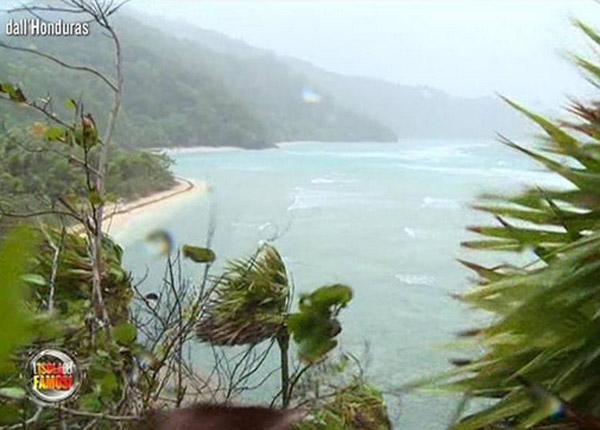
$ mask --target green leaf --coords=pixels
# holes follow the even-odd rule
[[[3,388],[0,388],[0,397],[8,398],[18,400],[24,399],[26,396],[26,392],[23,388],[19,387],[7,387]]]
[[[91,204],[95,206],[100,206],[103,202],[103,200],[100,194],[97,190],[94,190],[89,192],[88,197]]]
[[[1,84],[0,85],[0,93],[2,93],[9,94],[14,93],[15,89],[13,85],[9,83],[3,83]]]
[[[50,127],[48,128],[47,128],[44,134],[44,138],[48,141],[55,141],[60,140],[63,135],[63,131],[61,128],[57,127]]]
[[[79,404],[84,411],[88,411],[93,412],[98,411],[102,409],[103,405],[98,394],[99,393],[92,393],[86,394],[81,396],[79,400]]]
[[[481,227],[468,227],[467,230],[486,236],[498,238],[517,240],[521,243],[530,244],[536,244],[544,242],[564,243],[567,240],[568,236],[565,232],[548,231],[537,229],[531,229],[514,227],[496,226],[485,226]]]
[[[105,196],[105,202],[115,203],[119,201],[119,195],[114,193],[106,193]]]
[[[585,34],[588,37],[595,43],[600,46],[600,35],[593,29],[589,26],[582,22],[583,21],[576,20],[574,24],[582,30]]]
[[[113,335],[116,342],[122,345],[126,346],[130,345],[136,341],[137,335],[137,329],[134,324],[125,323],[115,327],[113,331]]]
[[[548,135],[550,138],[549,143],[552,144],[559,153],[570,155],[574,157],[586,166],[593,167],[598,167],[598,162],[588,156],[585,152],[581,150],[581,146],[578,140],[545,118],[530,111],[518,104],[504,97],[505,101],[539,125]]]
[[[515,240],[476,240],[474,241],[467,241],[461,242],[461,246],[471,249],[489,250],[500,251],[521,251],[523,248],[519,242]]]
[[[119,386],[118,380],[114,373],[111,372],[104,375],[101,379],[99,383],[99,392],[101,396],[105,398],[111,396],[114,392],[118,390]]]
[[[215,261],[216,257],[215,253],[211,249],[193,246],[188,245],[184,245],[182,249],[184,256],[189,259],[197,263],[211,263]]]
[[[65,102],[65,106],[68,110],[75,111],[77,108],[77,103],[72,99],[67,99]]]
[[[344,307],[351,301],[353,294],[351,288],[345,285],[339,284],[334,284],[336,285],[321,287],[310,294],[309,298],[314,306],[329,308],[333,306],[339,306]]]
[[[37,240],[32,230],[25,228],[20,228],[6,235],[0,249],[0,285],[2,289],[2,300],[0,300],[0,362],[4,361],[8,355],[15,347],[26,343],[31,335],[29,327],[31,320],[31,315],[25,310],[24,301],[26,297],[26,286],[22,278],[24,272],[25,272]]]
[[[462,264],[466,267],[476,272],[480,277],[488,280],[495,281],[502,279],[504,276],[496,271],[468,261],[458,259],[458,262]]]
[[[580,67],[584,69],[596,78],[600,78],[600,67],[597,65],[581,57],[575,57],[575,61]]]
[[[322,287],[309,294],[300,296],[300,302],[299,311],[290,315],[288,319],[288,327],[293,339],[298,344],[298,354],[303,361],[314,362],[319,360],[335,347],[338,343],[334,339],[341,329],[340,325],[336,317],[337,312],[348,304],[352,298],[352,291],[348,286],[338,284]]]
[[[597,190],[600,185],[600,174],[594,170],[588,169],[581,169],[571,168],[561,164],[549,158],[509,141],[505,141],[506,145],[523,153],[542,164],[550,170],[557,173],[575,185],[575,186],[585,190]]]
[[[9,96],[10,100],[19,103],[25,102],[26,98],[22,91],[19,87],[12,87],[12,85],[7,93]]]
[[[21,419],[21,410],[16,406],[7,403],[7,404],[0,405],[0,425],[17,424]]]
[[[22,102],[26,101],[25,97],[23,93],[20,88],[13,85],[9,83],[2,83],[0,86],[0,93],[4,93],[8,95],[10,100],[17,102]]]
[[[26,274],[21,277],[22,280],[30,284],[38,286],[45,286],[46,282],[45,278],[41,275],[37,274]]]

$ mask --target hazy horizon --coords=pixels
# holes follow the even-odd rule
[[[216,31],[254,46],[308,61],[331,72],[378,78],[404,85],[433,87],[461,97],[478,97],[501,93],[530,105],[555,108],[566,100],[565,96],[581,96],[591,91],[580,72],[567,60],[567,52],[590,55],[589,45],[571,24],[572,19],[580,19],[593,26],[600,21],[600,5],[592,0],[554,1],[526,0],[493,0],[478,2],[473,0],[377,1],[203,1],[152,1],[136,0],[128,6],[129,12],[150,14],[171,20],[179,20],[202,28]]]

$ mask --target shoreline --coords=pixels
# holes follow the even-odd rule
[[[403,139],[398,139],[397,141],[381,142],[373,141],[375,142],[361,141],[352,142],[304,141],[285,141],[273,143],[272,145],[258,148],[249,148],[230,146],[204,146],[200,145],[196,146],[178,147],[158,147],[144,149],[154,153],[163,153],[167,155],[204,154],[229,152],[240,151],[259,151],[275,149],[282,149],[289,147],[299,146],[308,144],[329,143],[338,143],[343,144],[347,143],[351,144],[374,143],[396,144],[401,143]],[[438,140],[433,138],[431,139],[420,139],[423,140]],[[412,140],[408,138],[405,140]]]
[[[216,147],[208,146],[193,146],[189,147],[165,147],[149,148],[148,151],[156,153],[163,153],[169,155],[189,154],[202,153],[215,153],[237,151],[245,150],[245,148],[229,146]]]
[[[146,213],[150,210],[159,210],[165,206],[173,204],[173,202],[193,197],[200,191],[199,186],[192,181],[181,177],[175,177],[176,185],[167,190],[157,192],[141,198],[127,202],[111,204],[107,206],[103,220],[103,229],[107,234],[114,235],[119,233],[137,217]]]
[[[288,146],[300,145],[305,144],[320,143],[316,141],[286,141],[282,142],[277,142],[265,147],[253,148],[249,148],[230,146],[204,146],[200,145],[196,146],[176,147],[158,147],[148,148],[145,150],[155,153],[163,153],[169,155],[200,154],[229,152],[240,151],[260,151],[278,149]]]
[[[103,227],[104,232],[112,236],[120,234],[134,221],[140,216],[146,214],[151,210],[160,210],[202,192],[203,187],[186,178],[174,176],[176,184],[168,190],[160,191],[132,201],[110,204],[106,206]],[[170,155],[231,152],[236,151],[249,151],[253,149],[228,146],[219,147],[205,146],[194,146],[190,147],[161,148],[159,147],[146,149],[150,151],[163,153]],[[289,142],[278,142],[271,148],[261,148],[255,150],[270,149],[277,149],[315,143],[314,141],[291,141]]]

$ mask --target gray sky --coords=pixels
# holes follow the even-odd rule
[[[478,0],[298,1],[244,1],[134,0],[132,8],[141,8],[144,12],[182,20],[201,27],[216,30],[254,45],[306,60],[329,70],[343,73],[376,77],[403,84],[433,86],[461,96],[477,96],[499,92],[532,105],[555,105],[563,100],[563,94],[579,95],[592,90],[565,58],[566,51],[590,54],[590,46],[569,23],[574,16],[600,28],[600,5],[591,0]]]

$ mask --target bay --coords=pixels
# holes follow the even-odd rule
[[[464,230],[466,226],[495,220],[468,207],[483,192],[517,192],[526,185],[565,186],[562,181],[547,173],[521,155],[495,141],[409,140],[396,143],[327,143],[311,142],[287,144],[273,150],[175,154],[175,173],[196,182],[206,192],[172,208],[142,215],[131,228],[116,235],[125,250],[125,264],[138,279],[148,275],[142,287],[150,291],[161,280],[162,263],[147,252],[143,238],[151,229],[162,228],[168,230],[179,244],[204,244],[210,211],[215,211],[216,231],[212,246],[220,260],[250,256],[260,242],[278,237],[274,243],[285,258],[298,292],[306,292],[325,284],[344,283],[354,288],[355,298],[342,319],[341,347],[360,356],[368,345],[367,375],[380,388],[393,393],[409,382],[450,368],[447,360],[458,353],[442,346],[452,341],[458,330],[471,328],[482,318],[451,298],[451,293],[462,291],[470,285],[470,273],[455,260],[464,257],[497,265],[502,256],[468,252],[460,248],[460,241],[476,237]],[[459,401],[456,397],[419,393],[404,393],[400,396],[386,396],[397,428],[410,430],[445,429]],[[198,268],[189,265],[185,272],[192,278],[201,276]]]

